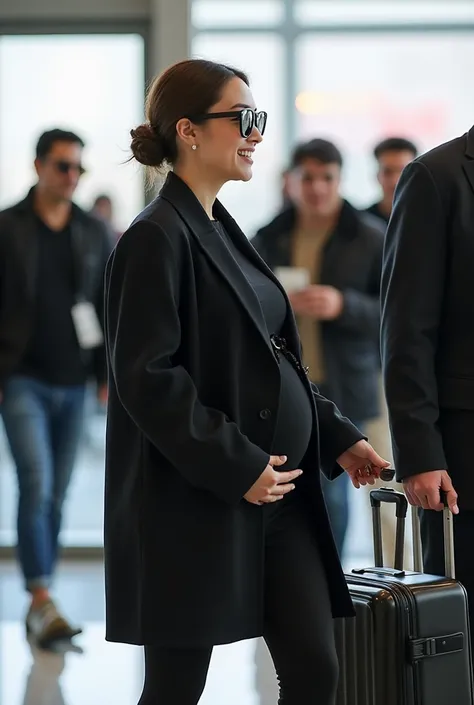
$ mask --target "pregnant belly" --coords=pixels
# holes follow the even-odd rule
[[[313,420],[312,403],[306,387],[301,378],[291,363],[282,356],[280,364],[281,378],[281,387],[278,416],[272,451],[272,455],[286,455],[288,459],[287,463],[280,470],[298,468],[306,453],[312,433]]]

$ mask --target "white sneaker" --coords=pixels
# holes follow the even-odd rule
[[[35,640],[38,646],[42,648],[48,648],[56,642],[71,639],[82,632],[81,628],[71,626],[64,617],[60,614],[52,600],[48,600],[36,609],[31,606],[26,618],[26,627],[27,635]]]

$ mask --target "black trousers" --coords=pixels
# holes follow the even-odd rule
[[[474,559],[473,555],[474,537],[474,511],[461,509],[459,515],[454,516],[453,526],[454,532],[456,579],[460,581],[466,589],[469,601],[469,611],[471,630],[471,639],[474,646]],[[421,530],[423,546],[424,572],[436,575],[445,575],[444,558],[443,527],[442,512],[421,510]]]
[[[262,507],[265,517],[266,536],[265,549],[265,612],[264,637],[275,665],[280,687],[279,705],[335,705],[338,676],[338,663],[335,649],[334,630],[327,584],[317,545],[311,531],[305,510],[295,490],[293,494],[276,503]],[[164,648],[145,645],[145,683],[139,705],[197,705],[204,689],[213,648]],[[226,693],[222,693],[222,702],[226,703]]]

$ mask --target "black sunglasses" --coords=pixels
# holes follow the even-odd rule
[[[234,111],[211,113],[207,113],[187,118],[194,122],[198,123],[203,121],[212,119],[229,118],[239,122],[240,133],[243,138],[247,138],[251,135],[254,125],[262,136],[265,131],[267,120],[267,113],[264,111],[256,111],[250,108],[246,108],[238,111]]]
[[[53,161],[52,163],[59,173],[64,174],[68,174],[72,169],[78,172],[81,177],[86,171],[84,167],[80,164],[75,163],[64,160],[59,160],[57,161]]]

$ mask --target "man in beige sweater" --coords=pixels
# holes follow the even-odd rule
[[[291,205],[283,211],[267,226],[259,231],[252,243],[287,288],[297,318],[302,341],[305,364],[310,367],[310,379],[318,385],[323,393],[335,402],[344,414],[363,430],[367,422],[379,415],[378,377],[379,373],[379,293],[383,240],[383,225],[376,219],[357,210],[342,197],[340,189],[342,157],[336,146],[326,140],[316,139],[295,148],[287,178],[287,187]],[[349,517],[349,487],[344,479],[331,482],[322,480],[338,550],[342,553]]]
[[[386,225],[390,220],[394,192],[398,181],[404,168],[417,156],[418,150],[415,144],[403,137],[393,136],[385,139],[376,145],[373,152],[377,163],[377,178],[382,190],[382,198],[367,209],[367,212],[379,217]],[[372,442],[385,458],[391,459],[392,455],[386,402],[382,387],[382,380],[380,380],[380,416],[369,424],[368,431]],[[387,566],[393,566],[395,550],[395,515],[393,505],[384,505],[382,509],[382,523],[384,556]],[[405,544],[406,568],[413,567],[408,557],[411,553],[412,543],[409,530],[407,531]],[[403,491],[403,485],[393,482],[390,486],[399,491]]]

